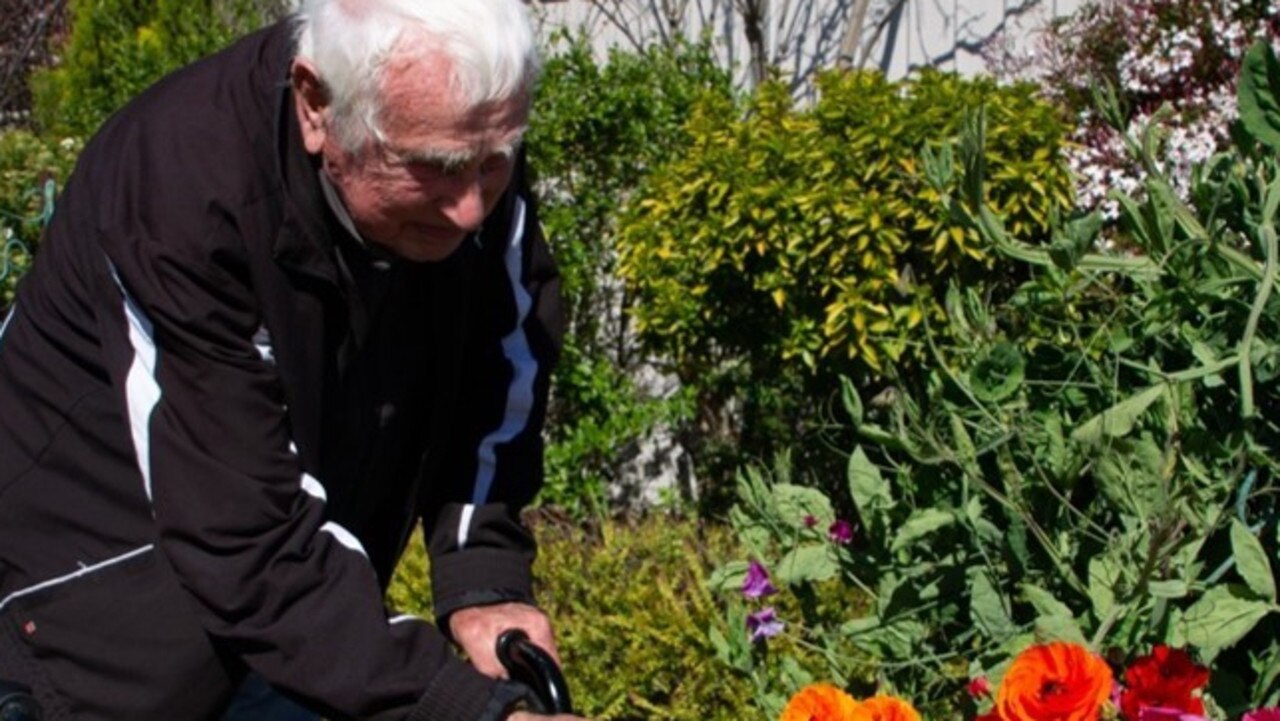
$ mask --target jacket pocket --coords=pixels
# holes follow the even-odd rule
[[[231,692],[233,676],[190,611],[190,604],[165,559],[154,549],[140,549],[84,573],[49,582],[11,600],[1,618],[9,636],[16,636],[16,648],[0,652],[14,656],[13,665],[29,669],[17,680],[32,686],[50,721],[73,719],[77,721],[159,721],[216,719]]]

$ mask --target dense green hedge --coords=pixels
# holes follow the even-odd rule
[[[85,137],[95,131],[104,119],[164,74],[221,48],[246,31],[257,28],[281,9],[272,0],[72,0],[70,7],[71,32],[59,54],[62,59],[55,67],[39,71],[32,78],[35,121],[44,133]]]
[[[878,382],[887,360],[904,369],[926,355],[920,331],[925,320],[941,317],[940,291],[949,282],[973,282],[994,276],[990,253],[975,233],[950,218],[917,159],[921,150],[953,138],[967,109],[985,105],[990,119],[988,201],[1009,219],[1010,232],[1023,241],[1042,242],[1052,216],[1071,202],[1070,180],[1059,155],[1065,130],[1056,110],[1034,99],[1032,88],[927,71],[897,83],[872,73],[828,73],[819,79],[820,97],[811,107],[797,107],[783,85],[769,84],[759,89],[746,117],[729,101],[715,98],[700,105],[688,128],[693,144],[651,175],[623,216],[621,273],[633,295],[631,309],[641,339],[650,352],[670,360],[682,382],[698,389],[704,435],[726,408],[739,407],[742,417],[730,440],[762,454],[802,438],[814,425],[803,417],[833,395],[841,372],[865,385]]]

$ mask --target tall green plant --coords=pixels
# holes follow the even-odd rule
[[[925,165],[952,216],[986,240],[1010,272],[1028,278],[1007,296],[989,295],[987,286],[950,288],[945,317],[924,327],[931,359],[926,383],[918,389],[899,387],[891,400],[872,406],[848,383],[844,399],[860,442],[850,456],[845,492],[857,511],[859,546],[851,553],[836,552],[802,534],[803,522],[777,500],[780,484],[747,484],[734,521],[791,588],[834,577],[867,594],[872,608],[834,629],[793,618],[792,631],[829,650],[849,677],[867,669],[943,718],[972,712],[962,688],[967,679],[983,675],[997,681],[1010,657],[1034,641],[1057,639],[1089,644],[1115,662],[1147,652],[1155,642],[1190,649],[1214,669],[1207,704],[1212,718],[1237,717],[1243,710],[1280,704],[1280,611],[1276,582],[1280,544],[1280,297],[1274,292],[1280,260],[1276,223],[1280,202],[1280,143],[1265,129],[1280,126],[1280,68],[1261,45],[1251,53],[1255,75],[1240,91],[1246,126],[1265,149],[1257,154],[1251,139],[1193,173],[1192,205],[1179,200],[1156,162],[1163,145],[1155,135],[1126,139],[1135,159],[1151,170],[1138,197],[1118,195],[1124,255],[1096,252],[1101,220],[1096,214],[1059,219],[1048,247],[1034,248],[1011,237],[1005,219],[985,201],[984,124],[978,114],[958,151],[926,154]],[[850,642],[859,652],[840,656]]]
[[[69,11],[71,30],[56,66],[35,73],[32,79],[34,119],[44,134],[87,137],[112,113],[165,74],[221,48],[240,35],[259,26],[282,11],[281,3],[269,0],[72,0]]]

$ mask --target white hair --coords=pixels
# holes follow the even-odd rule
[[[540,69],[535,40],[525,4],[520,0],[302,0],[298,15],[297,55],[312,62],[329,96],[331,129],[342,148],[353,152],[370,139],[381,136],[379,120],[382,111],[384,71],[390,59],[408,54],[426,58],[436,55],[450,62],[454,97],[467,110],[486,104],[530,96]],[[427,43],[405,41],[419,37],[427,37]]]

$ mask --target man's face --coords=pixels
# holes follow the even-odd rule
[[[515,154],[527,123],[527,101],[522,97],[465,111],[452,96],[446,63],[405,59],[391,61],[383,85],[382,141],[371,141],[356,152],[346,152],[329,133],[322,148],[324,166],[362,237],[393,254],[412,261],[439,261],[454,252],[468,234],[479,228],[509,184],[513,171]]]

